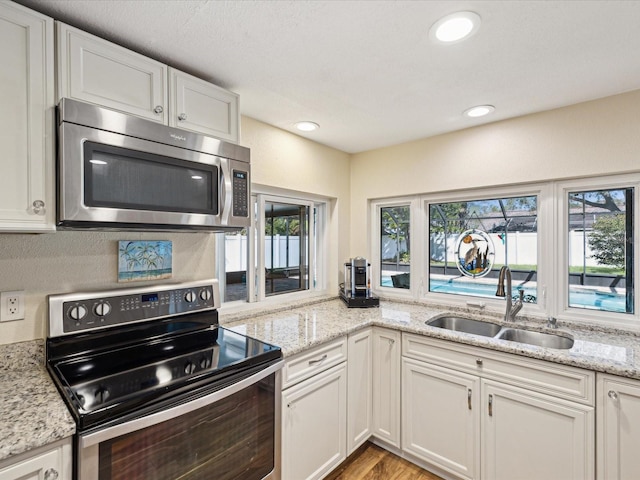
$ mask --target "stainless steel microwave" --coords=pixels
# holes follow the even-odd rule
[[[58,107],[57,224],[60,229],[129,230],[193,230],[226,231],[250,226],[250,152],[247,148],[195,133],[174,128],[105,108],[69,99],[62,99]]]

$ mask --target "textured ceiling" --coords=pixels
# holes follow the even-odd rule
[[[241,94],[241,113],[292,132],[298,120],[310,120],[321,124],[320,130],[300,135],[347,152],[358,152],[624,92],[640,88],[640,1],[286,1],[92,0],[18,0],[22,4]],[[428,28],[442,16],[462,9],[478,12],[483,22],[477,34],[467,41],[451,45],[436,45],[429,40]],[[495,104],[495,113],[482,119],[462,118],[461,111],[478,104]]]

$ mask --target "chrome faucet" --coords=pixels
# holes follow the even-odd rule
[[[506,297],[506,308],[504,320],[512,322],[515,321],[515,317],[522,308],[523,306],[524,289],[519,289],[519,298],[516,302],[512,302],[512,281],[511,272],[508,266],[504,266],[500,269],[498,281],[498,287],[495,295],[501,297]],[[505,276],[507,283],[507,292],[505,292],[505,284],[504,286]]]

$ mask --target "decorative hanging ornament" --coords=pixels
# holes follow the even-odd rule
[[[491,239],[487,233],[481,230],[472,229],[464,232],[457,238],[455,250],[458,258],[457,267],[462,274],[468,277],[476,278],[486,276],[491,270],[494,262],[495,254],[495,248]]]

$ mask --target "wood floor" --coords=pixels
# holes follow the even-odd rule
[[[324,479],[326,480],[442,480],[441,478],[371,443],[366,443],[337,468]]]

